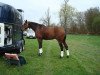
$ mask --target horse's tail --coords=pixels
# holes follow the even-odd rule
[[[65,33],[64,38],[64,42],[66,40],[67,32],[68,31],[64,28]]]
[[[65,46],[64,52],[66,52],[65,48],[66,50],[66,33],[64,36],[63,42],[64,48]]]

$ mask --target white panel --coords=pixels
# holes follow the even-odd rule
[[[0,47],[4,46],[4,23],[0,23]]]

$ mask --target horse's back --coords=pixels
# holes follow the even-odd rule
[[[55,30],[55,36],[57,40],[59,40],[63,41],[64,38],[66,34],[64,28],[62,27],[55,27],[54,32]]]
[[[54,30],[55,33],[59,34],[62,33],[60,34],[65,34],[65,31],[63,27],[55,27]]]
[[[45,27],[43,31],[44,33],[53,35],[58,34],[65,34],[65,31],[63,27]]]
[[[59,39],[64,38],[65,34],[65,31],[63,27],[45,27],[47,26],[37,29],[36,35],[38,38],[47,39],[45,40],[55,39]]]
[[[42,30],[42,34],[43,38],[49,40],[50,39],[54,39],[54,35],[55,35],[54,31],[54,27],[44,27]]]
[[[46,27],[43,32],[44,32],[44,34],[47,38],[54,39],[63,38],[65,35],[65,31],[63,27]]]

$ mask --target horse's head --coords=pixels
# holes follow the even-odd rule
[[[28,29],[29,27],[28,21],[26,20],[22,26],[22,30],[24,31]]]

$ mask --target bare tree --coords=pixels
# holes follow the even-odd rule
[[[85,23],[85,17],[84,12],[77,12],[76,15],[77,25],[78,29],[78,33],[84,34],[87,33],[87,29]]]
[[[51,22],[50,9],[48,7],[46,14],[45,12],[45,17],[40,19],[40,21],[43,21],[41,22],[47,26],[50,26]]]
[[[64,5],[63,3],[59,12],[60,25],[64,27],[66,32],[67,32],[68,25],[70,25],[71,21],[73,18],[74,11],[75,9],[69,5],[68,6],[68,1],[70,0],[64,0]]]

